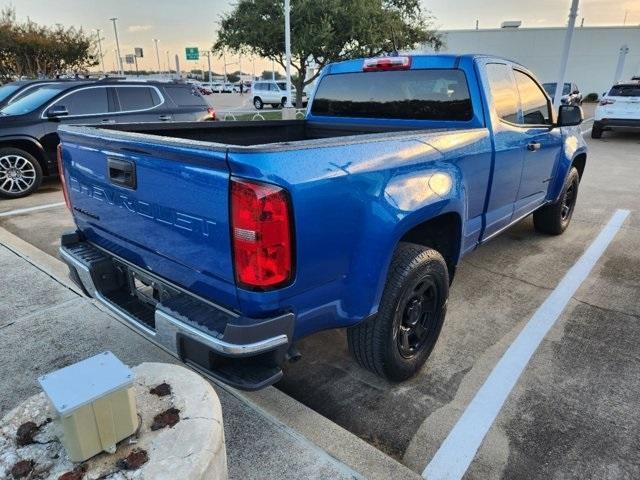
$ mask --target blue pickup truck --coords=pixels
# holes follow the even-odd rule
[[[409,378],[423,365],[436,343],[445,315],[450,285],[460,258],[531,213],[536,230],[557,236],[570,222],[586,160],[586,146],[578,128],[583,116],[579,106],[563,106],[556,112],[543,88],[525,67],[507,60],[479,55],[415,55],[353,60],[329,65],[321,72],[303,120],[279,121],[111,125],[107,127],[61,126],[59,159],[66,200],[78,229],[62,236],[60,253],[76,283],[132,328],[206,374],[241,389],[258,389],[280,380],[284,363],[299,358],[295,345],[299,339],[324,329],[347,328],[348,348],[359,365],[395,382]]]

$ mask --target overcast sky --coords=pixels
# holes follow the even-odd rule
[[[165,68],[167,50],[172,58],[179,52],[182,69],[206,67],[206,59],[198,62],[184,60],[184,46],[197,46],[203,49],[208,48],[213,42],[220,15],[231,10],[233,1],[219,0],[0,0],[0,6],[14,6],[19,19],[30,18],[39,24],[57,24],[81,26],[88,30],[101,27],[106,69],[112,69],[115,65],[115,42],[110,17],[118,17],[119,36],[122,55],[132,52],[134,47],[142,47],[146,55],[139,67],[157,68],[152,38],[158,38],[161,66]],[[424,8],[430,10],[435,18],[434,23],[440,29],[474,28],[477,18],[481,28],[495,28],[504,20],[523,20],[523,27],[554,26],[566,25],[571,0],[422,0]],[[626,14],[626,25],[640,25],[640,0],[581,0],[578,23],[583,16],[587,25],[622,25]],[[256,72],[270,68],[270,64],[258,59],[256,63]],[[250,73],[252,69],[252,60],[244,58],[243,71]],[[212,61],[214,70],[222,72],[222,61],[216,58]],[[228,65],[229,71],[237,70],[237,65]],[[237,61],[237,58],[227,58],[227,62]]]

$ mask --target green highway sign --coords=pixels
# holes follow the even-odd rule
[[[189,60],[199,60],[199,51],[198,47],[186,47],[185,49],[186,55],[186,59]]]

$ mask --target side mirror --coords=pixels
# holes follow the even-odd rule
[[[69,114],[69,113],[66,106],[62,105],[55,105],[47,110],[46,115],[49,119],[61,117],[70,115]]]
[[[583,113],[582,108],[576,105],[560,105],[557,126],[560,127],[576,126],[581,124],[583,121]]]

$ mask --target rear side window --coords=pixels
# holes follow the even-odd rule
[[[160,104],[160,99],[155,89],[147,87],[127,87],[124,86],[115,88],[120,104],[121,111],[131,111],[149,109]]]
[[[518,119],[518,92],[511,73],[511,68],[504,64],[486,64],[486,71],[490,90],[496,112],[499,118],[511,123],[517,123]]]
[[[461,70],[446,69],[363,72],[328,75],[323,78],[318,86],[312,107],[312,114],[323,116],[406,119],[425,120],[468,121],[474,116],[465,75]]]
[[[532,78],[522,72],[516,70],[514,71],[517,87],[519,92],[521,107],[523,115],[523,123],[527,125],[541,125],[550,123],[550,116],[549,105],[546,97],[543,92],[538,86]]]
[[[640,84],[636,85],[631,85],[628,84],[624,85],[616,85],[612,87],[608,95],[610,96],[633,97],[640,97]]]
[[[198,93],[196,89],[189,86],[182,86],[176,85],[174,86],[165,86],[165,91],[178,106],[204,106],[206,103],[202,96]]]
[[[70,116],[79,115],[104,114],[109,112],[107,93],[106,88],[87,88],[73,93],[57,102],[56,105],[62,105],[66,107]]]

